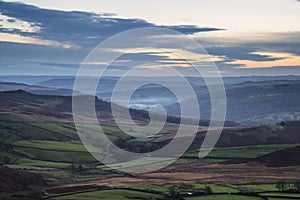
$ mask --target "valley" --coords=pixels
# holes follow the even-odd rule
[[[299,159],[300,136],[299,138],[300,122],[292,122],[288,121],[273,125],[249,126],[229,126],[225,127],[216,147],[203,159],[198,159],[198,151],[208,128],[204,125],[200,126],[196,137],[190,149],[174,163],[167,167],[158,171],[145,174],[129,174],[111,169],[95,159],[86,149],[79,138],[72,120],[70,101],[70,97],[37,95],[19,90],[8,92],[1,92],[1,117],[0,121],[1,143],[1,151],[0,162],[3,167],[1,172],[7,168],[18,171],[12,173],[32,173],[40,176],[46,184],[34,183],[35,185],[24,189],[18,186],[8,186],[0,188],[5,198],[10,199],[28,198],[55,199],[104,199],[108,198],[113,199],[224,199],[274,199],[297,198],[296,185],[300,182]],[[124,134],[115,124],[111,116],[109,103],[97,100],[96,106],[101,109],[98,116],[100,124],[110,140],[124,149],[135,152],[146,152],[161,148],[172,140],[178,127],[176,123],[168,122],[160,133],[148,138],[138,139]],[[132,116],[137,123],[146,124],[148,119],[145,111],[132,110]],[[10,179],[14,185],[18,185],[18,180],[11,178],[0,177],[3,186]],[[147,167],[147,162],[142,160],[132,163],[130,167],[142,166]],[[151,164],[160,163],[171,158],[162,157],[151,160]],[[286,189],[277,188],[278,183],[286,184]],[[104,149],[94,148],[94,152],[103,153]],[[92,130],[94,125],[90,125]]]

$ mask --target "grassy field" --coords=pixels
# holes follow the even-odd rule
[[[298,193],[285,193],[274,192],[270,193],[261,193],[262,196],[267,196],[265,197],[271,196],[286,197],[292,197],[299,198],[300,200],[300,193],[296,194]]]
[[[96,160],[89,152],[75,151],[59,151],[44,149],[39,149],[23,147],[14,147],[14,151],[32,159],[37,160],[45,161],[58,162],[63,162],[70,163],[74,162],[79,163],[91,163],[96,162]]]
[[[147,193],[143,192],[133,191],[124,190],[118,189],[120,190],[109,190],[93,192],[89,192],[85,193],[70,195],[61,197],[51,198],[49,199],[58,200],[76,200],[74,199],[95,200],[101,199],[110,200],[128,200],[137,199],[152,200],[157,199],[157,200],[161,199],[165,199],[164,196],[160,195]]]
[[[240,191],[237,189],[235,189],[231,187],[218,185],[214,184],[195,184],[194,187],[197,188],[203,188],[207,187],[207,186],[211,188],[214,193],[234,193]]]
[[[63,151],[84,152],[86,152],[86,149],[80,141],[62,142],[53,141],[37,140],[23,140],[21,141],[16,142],[12,145],[19,147],[24,147],[42,149],[52,150]]]
[[[238,189],[239,190],[249,190],[255,192],[272,191],[278,191],[277,187],[276,189],[276,184],[251,184],[247,185],[240,185],[232,186]]]
[[[47,181],[56,184],[63,180],[67,182],[80,181],[95,179],[101,180],[106,178],[117,177],[123,177],[127,175],[115,171],[103,165],[89,165],[98,162],[86,149],[77,136],[74,125],[67,123],[29,123],[7,122],[0,122],[0,129],[1,135],[0,139],[1,151],[0,160],[3,165],[13,168],[26,170],[40,173],[47,174]],[[239,196],[237,193],[244,190],[248,190],[259,193],[265,197],[274,196],[291,197],[295,197],[300,199],[300,195],[288,193],[279,193],[274,184],[225,185],[227,183],[209,184],[191,184],[192,191],[199,191],[206,187],[210,187],[214,195],[193,197],[185,197],[190,189],[179,189],[178,193],[188,200],[224,200],[235,200],[244,199],[254,200],[259,198],[255,197]],[[136,186],[120,187],[115,189],[101,191],[80,193],[50,198],[53,199],[77,200],[116,199],[142,199],[147,200],[154,199],[159,200],[170,199],[169,194],[170,185],[162,186]],[[296,146],[300,144],[277,144],[275,145],[262,145],[218,148],[214,148],[207,158],[203,159],[203,163],[210,163],[226,161],[230,159],[245,158],[254,158],[265,155],[272,152]],[[144,165],[146,166],[151,163],[160,163],[170,160],[170,158],[150,158],[146,157],[123,165],[123,168]],[[104,131],[112,141],[116,141],[120,138],[124,138],[124,134],[119,128],[111,126],[102,126]],[[140,145],[167,133],[163,131],[152,137],[135,139],[130,136],[126,136],[130,145]],[[186,154],[176,162],[187,162],[191,159],[198,159],[198,151],[184,153]],[[104,150],[97,148],[92,148],[93,152],[101,153]],[[89,125],[87,129],[94,130],[93,125]],[[84,169],[78,169],[81,164]]]
[[[196,197],[184,198],[187,200],[257,200],[262,199],[257,197],[252,197],[237,195],[209,195],[211,196]]]
[[[23,166],[23,167],[27,166],[31,166],[45,168],[53,168],[55,169],[66,168],[70,167],[70,163],[54,162],[50,162],[38,160],[26,159],[21,159],[18,163],[19,166]]]
[[[4,162],[5,159],[10,161],[7,165],[13,165],[15,169],[19,165],[21,169],[25,167],[46,168],[65,168],[69,167],[70,163],[92,163],[97,161],[95,160],[81,143],[76,133],[74,125],[69,123],[31,123],[9,122],[0,122],[0,131],[1,133],[0,144],[7,144],[12,147],[12,151],[10,150],[0,155],[0,162]],[[260,156],[282,149],[292,147],[298,145],[292,144],[277,144],[275,145],[263,145],[221,148],[216,148],[204,159],[202,159],[204,163],[222,162],[234,158],[254,158]],[[104,131],[113,142],[119,138],[124,138],[124,134],[119,128],[112,126],[102,126]],[[169,158],[159,158],[150,160],[146,157],[147,163],[144,158],[125,165],[124,167],[136,166],[143,164],[161,162],[169,160]],[[166,134],[163,130],[152,138],[130,139],[131,137],[127,136],[129,146],[130,145],[136,145],[136,141],[140,145],[150,141],[154,138]],[[183,154],[185,155],[177,162],[186,161],[190,159],[198,159],[198,151],[194,151]],[[101,153],[103,151],[98,148],[92,148],[93,152]],[[88,125],[87,128],[94,131],[95,125]]]
[[[74,125],[69,123],[31,123],[9,122],[0,122],[0,129],[1,134],[0,143],[8,145],[8,151],[0,155],[0,162],[17,168],[17,164],[22,168],[39,167],[52,168],[56,166],[59,168],[64,168],[69,164],[74,162],[77,163],[92,163],[97,161],[90,154],[79,140],[77,133],[76,133]],[[158,134],[150,138],[136,139],[131,136],[124,136],[124,134],[118,127],[110,126],[102,126],[102,128],[109,138],[114,142],[121,138],[127,140],[127,145],[139,145],[139,149],[143,149],[143,144],[167,132],[162,131]],[[89,147],[90,150],[96,153],[102,153],[103,150],[96,147]],[[87,125],[86,128],[91,131],[95,130],[95,125]],[[138,161],[133,163],[133,165],[139,165],[140,161]],[[158,159],[153,162],[159,162],[165,158]],[[10,162],[6,162],[9,158]],[[47,167],[47,163],[50,165]]]
[[[29,123],[32,125],[46,130],[61,133],[67,135],[77,135],[74,125],[71,125],[67,126],[63,124],[53,123]]]
[[[147,187],[137,186],[138,187],[122,188],[117,188],[113,190],[108,190],[92,192],[86,192],[77,194],[65,195],[64,196],[49,198],[55,200],[71,200],[75,199],[79,200],[82,199],[86,200],[107,199],[113,199],[111,200],[118,199],[122,200],[133,199],[139,199],[150,200],[154,199],[158,200],[173,199],[169,195],[169,187],[159,187],[151,186]],[[230,192],[235,193],[239,191],[228,187],[215,185],[214,184],[204,185],[198,184],[200,185],[195,185],[195,189],[196,187],[202,188],[207,186],[211,187],[215,194],[209,195],[190,197],[184,197],[184,199],[189,200],[254,200],[261,199],[260,197],[256,197],[240,195],[236,194],[217,194],[222,193]],[[300,198],[300,194],[288,193],[283,193],[276,192],[272,193],[263,193],[259,195],[267,197],[271,200],[274,199],[285,199],[285,197],[289,197]],[[277,196],[280,198],[273,198],[268,196]]]
[[[160,200],[177,199],[174,197],[170,196],[170,186],[136,186],[134,187],[121,187],[112,189],[108,189],[97,191],[84,191],[76,193],[65,194],[50,196],[46,199],[55,200],[96,200],[100,199],[107,200],[107,199],[114,200],[131,200],[135,199],[152,200]],[[231,188],[233,187],[242,188],[239,186],[224,186],[213,184],[195,184],[190,188],[197,189],[202,189],[206,187],[210,187],[214,194],[207,195],[203,195],[190,197],[186,194],[189,189],[177,189],[178,195],[180,193],[181,199],[190,200],[255,200],[262,199],[262,197],[266,197],[270,200],[280,199],[285,199],[291,197],[296,198],[300,198],[300,194],[290,193],[275,192],[263,193],[259,193],[260,197],[251,196],[247,196],[238,194],[239,190]],[[273,184],[247,185],[248,188],[260,188],[263,190],[272,188]],[[278,196],[275,198],[269,197],[271,196]],[[6,199],[10,199],[7,196]]]
[[[291,147],[299,146],[300,144],[276,144],[272,145],[259,145],[247,146],[233,147],[219,148],[215,148],[211,151],[207,157],[207,158],[214,159],[222,159],[243,158],[254,158],[265,155],[272,152]],[[184,154],[183,158],[187,157],[192,158],[198,158],[198,151],[193,151],[195,152],[189,152],[185,154]]]

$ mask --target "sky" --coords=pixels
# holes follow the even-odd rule
[[[115,34],[135,28],[150,27],[166,28],[177,31],[197,41],[208,53],[211,60],[215,62],[223,76],[274,75],[300,75],[300,1],[294,0],[212,0],[208,1],[200,0],[175,1],[167,0],[162,1],[152,0],[147,2],[138,0],[123,1],[119,0],[108,0],[104,1],[94,0],[85,1],[57,0],[46,1],[42,0],[25,0],[21,1],[0,1],[0,75],[16,74],[33,75],[74,75],[85,58],[96,45]],[[156,39],[161,44],[155,48],[135,48],[134,52],[124,56],[110,68],[110,75],[120,75],[134,65],[136,61],[157,62],[159,66],[144,66],[139,69],[140,74],[150,70],[163,74],[165,67],[171,67],[183,71],[190,75],[194,74],[186,64],[173,58],[169,52],[175,50],[164,46],[165,40],[176,43],[181,41],[177,38],[167,34],[165,38]],[[192,56],[191,60],[201,57],[191,50],[187,55]],[[163,48],[166,52],[161,52]]]

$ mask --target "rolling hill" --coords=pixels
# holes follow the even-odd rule
[[[300,81],[298,76],[266,77],[257,77],[223,77],[224,81],[227,99],[227,120],[236,122],[247,126],[251,125],[274,124],[283,121],[295,121],[300,120],[300,109],[298,105],[300,98],[299,92],[300,88]],[[131,107],[138,109],[150,109],[153,105],[158,104],[165,106],[166,110],[169,115],[180,115],[180,104],[189,104],[190,98],[187,94],[185,99],[178,100],[171,91],[164,87],[153,84],[141,87],[136,91],[131,100]],[[210,96],[204,81],[196,78],[188,77],[187,79],[195,90],[200,104],[201,119],[210,119]],[[118,78],[114,77],[104,77],[100,82],[95,94],[101,99],[107,101],[111,101],[111,95]],[[72,89],[75,78],[70,78],[53,79],[37,83],[37,85],[49,87],[64,88]],[[176,86],[176,79],[172,78],[164,78],[163,80],[150,77],[150,81],[156,80],[165,81],[180,88],[181,86]],[[136,78],[131,80],[137,82],[144,80]]]
[[[249,126],[267,124],[275,124],[282,121],[295,121],[300,120],[300,112],[298,104],[300,97],[298,92],[300,89],[300,81],[298,76],[262,77],[224,77],[224,81],[227,95],[227,120],[236,122],[242,125]],[[188,104],[190,97],[186,94],[186,98],[179,101],[170,90],[155,84],[151,84],[142,87],[137,90],[132,97],[130,104],[131,108],[138,109],[148,110],[157,104],[163,105],[169,115],[180,116],[180,108],[179,104]],[[16,87],[9,86],[10,88],[21,89],[31,93],[69,96],[72,90],[74,82],[74,77],[70,76],[66,77],[46,77],[41,76],[35,77],[27,76],[21,77],[7,76],[1,76],[0,80],[8,81],[24,82],[37,85],[32,85],[28,86],[20,85]],[[203,80],[191,77],[187,77],[187,79],[196,91],[200,104],[201,119],[206,120],[210,119],[210,96]],[[110,102],[113,89],[119,77],[102,77],[96,92],[96,95],[99,99]],[[176,85],[176,79],[171,77],[162,79],[150,77],[148,81],[158,80],[167,82]],[[137,82],[144,81],[137,77],[131,80]],[[91,77],[87,77],[87,87]]]
[[[1,82],[0,83],[0,92],[22,90],[33,94],[50,95],[67,96],[71,96],[73,91],[74,90],[66,89],[52,88],[39,86],[23,84],[23,83],[2,82]]]
[[[300,146],[298,146],[296,147],[288,148],[270,153],[257,158],[253,159],[254,161],[263,163],[269,166],[281,167],[290,166],[299,166],[300,164]]]
[[[198,160],[198,150],[206,133],[206,127],[201,127],[194,142],[189,150],[174,164],[159,172],[143,176],[135,176],[131,174],[126,174],[108,168],[91,156],[80,141],[73,123],[72,112],[72,97],[66,96],[31,94],[22,90],[12,91],[0,92],[0,164],[10,168],[0,168],[0,190],[5,191],[4,197],[0,191],[0,198],[8,198],[12,192],[12,197],[31,197],[38,196],[53,199],[66,197],[67,198],[75,198],[82,193],[91,194],[95,192],[103,193],[107,191],[110,195],[118,190],[114,187],[127,186],[120,193],[137,191],[137,187],[145,187],[141,196],[152,194],[152,191],[148,189],[149,185],[161,185],[154,188],[167,191],[171,180],[173,184],[182,183],[183,178],[189,181],[184,183],[195,185],[202,183],[223,183],[231,179],[231,184],[251,183],[255,181],[262,183],[268,175],[268,181],[273,183],[278,180],[284,180],[287,172],[280,166],[288,166],[292,171],[290,176],[294,177],[293,181],[297,179],[299,160],[299,139],[300,122],[283,122],[279,124],[249,127],[225,127],[216,148],[204,159]],[[102,127],[110,140],[121,148],[134,152],[150,152],[161,148],[172,140],[176,131],[177,124],[168,122],[166,128],[154,136],[140,139],[125,134],[113,123],[110,107],[111,104],[94,97],[95,101]],[[147,112],[131,109],[132,117],[138,122],[146,124],[148,119]],[[165,158],[157,158],[154,162],[161,163]],[[99,153],[106,152],[101,149],[92,150]],[[279,160],[279,165],[270,165]],[[213,185],[214,190],[222,186]],[[145,165],[138,162],[134,165]],[[244,178],[245,173],[250,180]],[[278,176],[273,175],[278,172]]]
[[[66,96],[41,95],[31,94],[21,90],[16,91],[0,92],[0,121],[14,122],[31,123],[37,122],[40,123],[68,123],[73,124],[72,107],[72,97]],[[224,129],[217,145],[220,147],[256,145],[265,144],[287,144],[300,143],[299,133],[300,127],[300,122],[285,122],[284,124],[259,126],[253,127],[227,127]],[[116,125],[111,113],[111,104],[96,98],[95,99],[96,110],[98,111],[98,119],[102,125],[115,127]],[[179,118],[168,116],[166,127],[166,133],[154,138],[152,142],[157,145],[162,146],[172,140],[176,131],[176,123],[180,122]],[[140,124],[147,124],[149,120],[149,112],[131,109],[130,112],[133,119]],[[199,148],[203,140],[206,133],[206,127],[201,127],[193,144],[192,148],[195,149]],[[207,125],[207,121],[201,121],[202,125]]]

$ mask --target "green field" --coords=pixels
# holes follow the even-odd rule
[[[250,184],[248,185],[241,185],[233,186],[236,188],[240,190],[249,190],[255,192],[272,191],[278,191],[277,187],[276,189],[276,184],[260,184],[252,185],[254,184]]]
[[[252,197],[237,195],[211,195],[209,196],[196,197],[184,198],[187,200],[257,200],[262,199],[257,197]]]
[[[228,186],[224,186],[213,184],[194,184],[196,185],[192,185],[196,188],[203,188],[207,187],[207,186],[211,188],[214,193],[234,193],[239,191],[238,189],[234,189],[234,188]]]
[[[84,191],[76,193],[65,194],[50,196],[46,199],[55,200],[96,200],[100,199],[107,200],[131,200],[135,199],[152,200],[160,200],[177,199],[177,198],[170,196],[170,187],[164,186],[137,186],[135,187],[123,187],[111,189],[107,189],[96,191]],[[194,185],[189,185],[194,189],[202,189],[209,186],[213,190],[213,194],[205,195],[201,195],[190,197],[187,193],[188,189],[177,189],[178,193],[182,197],[179,199],[192,200],[255,200],[262,199],[263,196],[268,198],[270,200],[280,199],[285,199],[290,197],[295,198],[300,198],[300,194],[279,192],[259,193],[260,197],[251,196],[247,196],[238,194],[239,190],[232,189],[232,187],[241,187],[239,186],[223,186],[212,184],[196,184]],[[263,185],[246,185],[250,188],[255,188],[268,189],[272,187],[272,184],[265,184]],[[280,198],[273,198],[268,196],[276,196]],[[5,199],[9,199],[8,195]]]
[[[107,200],[128,200],[137,199],[152,200],[157,199],[157,200],[161,199],[165,199],[164,196],[155,194],[145,193],[146,192],[131,191],[118,189],[116,190],[107,190],[103,191],[91,192],[84,193],[71,195],[53,198],[49,198],[55,200],[73,200],[77,199],[88,200],[96,200],[100,199]]]
[[[285,193],[274,192],[270,193],[261,193],[262,196],[267,196],[265,197],[271,196],[286,197],[292,197],[299,198],[300,200],[300,193]]]
[[[269,153],[283,149],[292,147],[299,146],[299,144],[275,144],[273,145],[260,145],[246,146],[234,147],[218,148],[214,148],[209,154],[206,159],[223,159],[242,158],[254,158],[265,155]],[[184,154],[183,158],[198,158],[198,151],[192,151],[194,152],[189,152],[185,154]]]
[[[70,163],[54,162],[50,162],[38,160],[26,159],[21,159],[18,163],[19,166],[23,166],[24,167],[29,166],[45,168],[55,168],[53,169],[60,168],[65,168],[70,167]]]
[[[50,131],[61,133],[65,135],[77,135],[74,125],[71,125],[67,126],[63,124],[53,123],[29,123],[32,125],[40,128],[43,129]]]
[[[82,152],[86,152],[86,149],[80,141],[62,142],[53,141],[37,140],[24,140],[16,142],[12,145],[19,147],[24,147],[41,149],[54,150],[60,151],[58,150],[65,151]]]
[[[0,128],[1,136],[0,143],[8,145],[8,151],[0,155],[0,162],[5,162],[3,164],[23,167],[56,168],[66,168],[72,163],[92,163],[97,161],[85,148],[79,140],[73,124],[67,123],[31,123],[9,122],[0,122]],[[222,162],[234,158],[254,158],[260,156],[282,149],[297,146],[296,144],[277,144],[275,145],[262,145],[235,147],[217,148],[213,149],[207,157],[201,160],[205,163]],[[121,138],[127,140],[125,145],[134,147],[138,146],[139,150],[150,145],[142,146],[155,138],[168,133],[163,131],[152,137],[146,138],[140,138],[136,139],[129,136],[124,137],[124,133],[119,128],[112,126],[102,126],[104,131],[112,141],[117,141]],[[167,161],[170,158],[159,158],[151,159],[145,158],[127,164],[123,167],[137,166],[137,165]],[[198,159],[198,151],[185,153],[177,162],[186,161],[190,159]],[[94,152],[101,153],[103,149],[88,147]],[[95,125],[87,125],[86,128],[90,130],[95,130]],[[6,162],[8,159],[10,162]]]
[[[14,151],[32,159],[37,160],[47,161],[56,162],[65,162],[70,163],[74,162],[79,163],[89,163],[96,162],[96,160],[89,152],[73,151],[59,151],[44,149],[39,149],[23,147],[14,147]]]
[[[62,180],[67,182],[88,180],[93,179],[100,179],[113,177],[128,176],[100,164],[86,149],[79,139],[73,124],[67,123],[30,123],[8,122],[0,122],[0,133],[1,131],[0,145],[2,145],[0,158],[1,164],[13,168],[26,170],[40,173],[47,174],[46,179],[50,183],[61,183]],[[185,189],[176,186],[178,194],[183,196],[184,199],[191,200],[249,200],[261,199],[261,198],[237,195],[240,191],[249,190],[260,194],[267,197],[272,196],[293,197],[300,198],[300,194],[284,193],[280,193],[274,184],[225,185],[209,184],[203,184],[202,183],[189,185]],[[164,186],[151,186],[121,187],[113,189],[100,191],[86,192],[75,194],[66,194],[62,196],[49,198],[52,199],[78,200],[115,199],[121,200],[131,199],[158,200],[171,199],[170,194],[170,185]],[[247,159],[254,158],[283,149],[297,146],[300,144],[277,144],[275,145],[261,145],[218,148],[213,149],[208,156],[201,160],[205,163],[222,162],[230,159],[245,158]],[[131,136],[124,136],[124,134],[119,128],[111,126],[102,126],[104,131],[112,141],[117,143],[124,140],[126,145],[138,146],[144,149],[143,145],[152,140],[167,133],[163,131],[152,137],[135,139]],[[164,157],[154,158],[144,157],[129,163],[121,164],[124,168],[144,165],[146,168],[148,164],[159,163],[170,160],[170,158]],[[191,197],[186,196],[190,192],[203,191],[205,187],[210,187],[214,195]],[[191,159],[198,159],[198,151],[192,151],[184,154],[177,162],[187,162]],[[100,153],[104,152],[104,150],[90,146],[93,152]],[[86,128],[91,131],[95,129],[94,125],[87,125]]]

